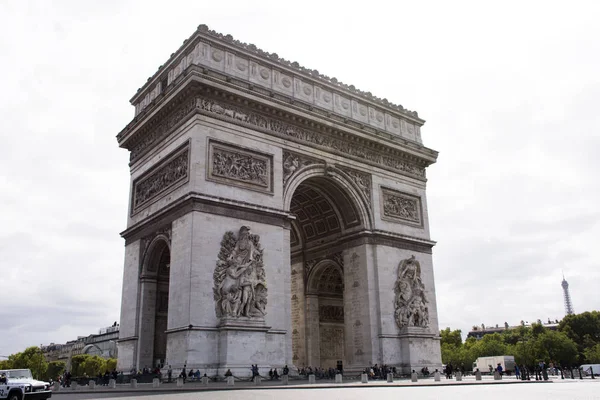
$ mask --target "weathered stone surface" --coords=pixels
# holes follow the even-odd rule
[[[160,365],[178,371],[200,368],[212,377],[229,370],[237,377],[250,377],[248,365],[257,364],[261,375],[287,364],[294,373],[303,366],[343,369],[344,373],[357,374],[369,363],[387,364],[406,374],[426,366],[432,371],[441,366],[436,298],[426,195],[426,167],[436,161],[437,153],[421,145],[420,126],[424,123],[414,114],[330,80],[202,30],[134,98],[137,116],[118,136],[119,144],[131,151],[131,198],[126,231],[122,233],[126,241],[118,368],[122,370]]]

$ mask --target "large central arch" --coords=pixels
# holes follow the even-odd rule
[[[343,251],[348,240],[367,230],[370,225],[371,214],[364,198],[343,172],[336,168],[316,165],[303,168],[297,171],[296,177],[290,181],[286,191],[286,203],[294,217],[290,230],[292,346],[294,365],[298,368],[306,367],[343,369],[356,363],[352,355],[352,346],[350,340],[353,336],[352,317],[356,314],[352,309],[351,299],[355,296],[356,286],[345,284]]]

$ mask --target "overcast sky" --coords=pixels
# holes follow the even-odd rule
[[[0,355],[9,355],[31,345],[59,343],[92,333],[119,320],[124,244],[118,233],[125,229],[129,189],[128,152],[118,147],[115,135],[132,119],[134,111],[128,100],[201,23],[269,51],[413,110],[428,121],[421,131],[425,145],[441,152],[437,163],[428,169],[428,200],[432,239],[439,242],[433,251],[440,326],[467,331],[473,326],[563,318],[564,310],[561,283],[563,270],[570,285],[575,312],[599,309],[600,185],[598,177],[600,141],[600,4],[596,1],[495,1],[372,1],[167,1],[46,1],[0,0],[0,304]]]

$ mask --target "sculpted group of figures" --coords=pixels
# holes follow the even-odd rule
[[[263,251],[260,247],[258,235],[252,234],[249,227],[241,226],[237,238],[231,230],[225,234],[222,240],[216,268],[214,272],[214,296],[216,303],[216,311],[217,317],[264,317],[267,300],[267,290],[263,260]]]
[[[413,255],[411,258],[401,261],[398,268],[398,276],[395,288],[395,318],[397,325],[401,328],[408,326],[421,327],[426,328],[429,324],[429,317],[424,285],[421,279],[421,271],[420,264]]]

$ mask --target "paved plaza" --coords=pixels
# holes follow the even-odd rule
[[[368,384],[348,383],[340,385],[326,384],[288,386],[274,385],[265,385],[256,390],[252,384],[237,384],[233,389],[217,384],[206,387],[199,385],[189,385],[182,389],[163,387],[159,389],[143,389],[114,392],[106,391],[99,392],[69,391],[54,393],[53,398],[73,400],[109,398],[114,399],[146,399],[150,400],[163,399],[183,400],[200,399],[222,400],[235,399],[265,400],[269,399],[286,400],[306,400],[308,395],[310,400],[361,399],[375,398],[380,399],[396,399],[401,398],[421,400],[430,399],[442,399],[474,398],[487,400],[526,399],[530,400],[545,399],[573,399],[600,400],[600,379],[570,380],[555,379],[548,382],[522,382],[511,379],[495,382],[491,380],[480,382],[468,379],[462,382],[422,380],[417,383],[402,381],[391,383],[373,381]]]

